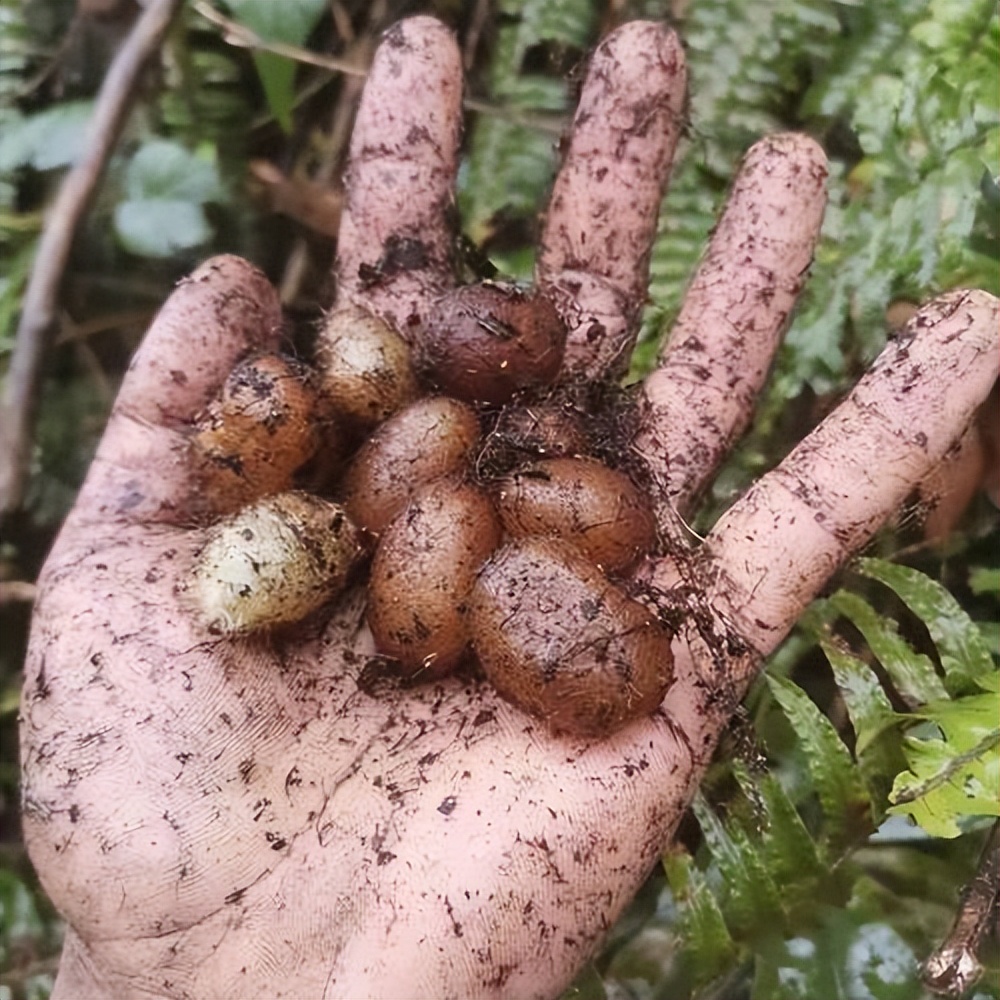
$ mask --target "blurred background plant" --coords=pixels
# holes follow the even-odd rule
[[[819,138],[831,158],[830,205],[812,276],[751,430],[716,483],[696,526],[704,531],[753,477],[770,467],[830,409],[922,299],[960,284],[1000,292],[1000,24],[994,0],[466,0],[199,0],[185,5],[144,76],[63,278],[55,340],[46,354],[26,497],[4,520],[0,558],[0,997],[46,997],[51,986],[61,929],[30,870],[17,830],[16,711],[34,578],[88,465],[122,373],[146,325],[176,279],[212,252],[237,252],[262,266],[279,287],[291,324],[303,341],[332,293],[329,274],[340,209],[340,177],[357,96],[378,35],[400,16],[431,12],[456,28],[468,76],[465,145],[457,193],[470,272],[487,260],[509,276],[530,278],[538,221],[588,49],[613,25],[636,16],[668,19],[685,39],[691,74],[690,120],[654,245],[649,296],[632,377],[650,369],[743,151],[765,131],[802,128]],[[674,847],[570,994],[583,997],[916,998],[928,993],[919,967],[948,933],[966,884],[995,858],[1000,707],[997,678],[1000,565],[997,510],[980,494],[965,510],[931,514],[932,531],[922,528],[927,498],[916,497],[899,519],[808,613],[751,693]],[[0,369],[6,372],[44,215],[66,170],[81,154],[97,88],[141,11],[136,0],[0,0]],[[987,933],[977,956],[986,968],[969,995],[1000,998],[996,940]],[[985,475],[996,475],[996,410],[983,421]],[[946,968],[933,985],[959,992],[964,983]]]

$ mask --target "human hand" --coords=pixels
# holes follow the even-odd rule
[[[169,299],[133,363],[90,476],[43,572],[26,674],[22,714],[25,837],[43,883],[70,925],[56,996],[266,996],[553,995],[568,983],[654,865],[685,809],[732,710],[758,666],[840,562],[866,539],[956,443],[997,376],[996,300],[981,292],[951,293],[923,309],[843,405],[782,464],[737,502],[696,553],[684,551],[675,518],[686,513],[744,425],[810,260],[822,213],[824,156],[806,137],[776,135],[750,151],[658,369],[645,383],[635,448],[654,473],[667,551],[639,573],[666,594],[682,579],[693,614],[675,641],[677,678],[660,712],[599,743],[558,737],[498,699],[487,684],[462,677],[370,696],[357,683],[373,647],[362,620],[363,592],[349,593],[322,633],[297,640],[219,639],[193,621],[178,593],[205,535],[185,515],[195,484],[186,457],[189,424],[247,348],[274,345],[281,320],[275,294],[258,272],[232,257],[207,263]],[[620,373],[631,347],[646,282],[646,260],[684,105],[684,67],[678,40],[658,27],[636,22],[607,39],[594,55],[543,233],[537,278],[558,300],[571,330],[566,368],[591,378]],[[461,67],[452,39],[437,22],[416,18],[390,30],[373,66],[355,130],[339,250],[338,298],[366,303],[415,337],[430,302],[449,287],[451,237],[445,220],[456,167]],[[381,261],[379,281],[362,280]]]

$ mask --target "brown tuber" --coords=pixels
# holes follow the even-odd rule
[[[609,468],[594,458],[573,457],[544,460],[526,465],[499,481],[496,490],[497,507],[507,534],[516,538],[532,535],[552,535],[564,540],[606,572],[612,574],[625,572],[654,547],[656,540],[656,522],[649,499],[626,474]]]
[[[327,318],[316,349],[316,362],[320,372],[320,387],[336,413],[354,425],[369,428],[383,421],[418,396],[418,387],[410,362],[410,351],[404,340],[379,317],[359,307],[351,305],[337,310]]]
[[[496,552],[478,574],[470,606],[471,641],[486,674],[502,697],[548,724],[555,731],[587,737],[606,737],[635,719],[650,715],[659,706],[673,677],[670,634],[645,607],[623,594],[590,562],[567,544],[549,539],[532,538],[509,543]]]
[[[357,529],[340,506],[301,492],[290,492],[264,498],[214,526],[196,561],[187,591],[208,630],[235,635],[299,621],[338,594],[360,553]]]
[[[580,412],[566,403],[550,400],[535,403],[505,406],[499,415],[492,434],[497,448],[505,448],[524,457],[537,458],[564,457],[585,454],[589,451],[590,441]]]
[[[358,451],[343,481],[344,506],[358,525],[373,535],[379,535],[404,508],[417,489],[439,477],[462,471],[468,466],[479,436],[479,422],[473,410],[464,403],[444,397],[428,397],[413,403],[382,424]]]
[[[486,282],[459,288],[441,298],[429,312],[421,338],[415,346],[416,365],[422,374],[448,395],[471,402],[503,404],[519,391],[551,384],[559,374],[566,342],[566,329],[553,304],[541,292],[501,283]]]
[[[276,354],[261,354],[245,359],[233,368],[219,392],[200,419],[190,443],[203,499],[214,513],[227,513],[260,496],[288,490],[292,486],[294,473],[312,457],[319,445],[317,422],[317,398],[308,369],[295,360]]]
[[[420,490],[382,537],[372,565],[369,587],[367,618],[379,652],[397,659],[407,674],[440,677],[456,666],[468,644],[467,603],[478,569],[500,542],[501,529],[490,499],[477,488],[453,479],[440,479]]]

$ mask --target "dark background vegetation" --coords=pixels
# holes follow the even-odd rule
[[[587,52],[604,31],[633,16],[667,18],[685,38],[691,70],[690,122],[654,249],[649,300],[633,376],[649,368],[743,151],[763,132],[793,128],[816,135],[831,157],[830,207],[809,286],[749,435],[719,479],[697,528],[705,529],[752,478],[775,463],[844,393],[915,304],[944,289],[970,284],[999,292],[1000,36],[996,6],[987,0],[413,0],[218,0],[186,5],[145,77],[93,207],[80,227],[63,286],[57,340],[47,354],[26,498],[2,526],[0,576],[0,998],[48,996],[61,929],[31,873],[19,836],[16,712],[34,578],[82,479],[130,354],[174,281],[211,253],[229,251],[251,258],[272,276],[302,340],[331,297],[330,265],[340,206],[339,181],[361,78],[381,30],[409,13],[434,13],[457,30],[468,74],[466,134],[458,197],[470,262],[482,253],[507,274],[529,278],[538,219]],[[672,852],[573,992],[588,997],[808,997],[907,1000],[926,995],[917,966],[945,936],[996,814],[998,600],[1000,573],[996,508],[979,495],[945,541],[927,542],[916,504],[868,552],[885,560],[848,569],[773,658],[767,678],[754,689]],[[5,371],[46,205],[83,145],[95,93],[139,9],[132,0],[0,0],[0,368]],[[981,949],[986,972],[969,996],[1000,997],[995,939]],[[909,769],[918,794],[914,807],[887,812],[894,780]],[[340,69],[304,62],[300,50],[341,60]]]

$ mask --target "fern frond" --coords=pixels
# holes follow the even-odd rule
[[[995,690],[997,670],[980,631],[948,590],[935,581],[913,569],[884,561],[867,558],[859,561],[859,569],[865,575],[878,580],[893,590],[926,626],[937,648],[945,674],[945,685],[953,695],[977,689]]]
[[[835,729],[803,690],[792,682],[781,677],[768,675],[767,683],[795,731],[811,777],[823,809],[825,824],[825,841],[835,857],[872,828],[870,795],[861,780],[850,753]]]

